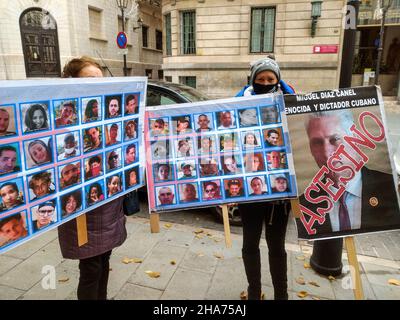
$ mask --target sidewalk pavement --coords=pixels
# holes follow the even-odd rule
[[[160,233],[150,233],[149,219],[134,216],[127,219],[128,238],[122,246],[114,250],[111,259],[108,295],[109,299],[122,300],[178,300],[192,299],[239,300],[241,292],[245,290],[247,285],[241,254],[242,235],[232,234],[232,248],[226,248],[223,232],[180,224],[160,222]],[[0,256],[0,299],[46,299],[75,300],[79,275],[78,261],[62,259],[55,229],[42,236],[32,240]],[[347,268],[347,256],[343,255],[344,272],[342,276],[331,280],[315,273],[308,265],[312,247],[308,244],[301,245],[287,241],[289,299],[301,299],[297,294],[302,291],[308,294],[304,299],[323,300],[354,299],[353,291],[348,289],[350,273]],[[400,263],[391,259],[379,258],[362,254],[358,254],[365,299],[400,299],[400,286],[390,285],[387,280],[394,279],[400,280]],[[260,246],[262,257],[262,283],[266,301],[274,298],[268,264],[266,243],[263,239]],[[42,283],[48,284],[46,266],[54,266],[56,276],[55,289],[43,289]],[[159,278],[152,278],[145,271],[160,272]],[[127,258],[132,259],[129,263],[122,262]],[[395,245],[400,250],[398,241]]]

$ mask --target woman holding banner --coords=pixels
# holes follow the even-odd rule
[[[93,210],[86,215],[87,225],[88,242],[82,246],[78,246],[77,233],[77,224],[76,219],[70,221],[59,226],[58,230],[60,247],[64,258],[71,259],[80,259],[79,263],[80,275],[77,294],[79,300],[106,300],[109,271],[109,261],[112,250],[122,244],[128,235],[125,226],[126,219],[123,210],[123,196],[116,199]],[[63,74],[63,78],[92,77],[103,77],[100,65],[92,59],[88,57],[74,58],[64,67]]]
[[[269,252],[269,263],[271,276],[274,289],[274,300],[288,300],[287,283],[287,255],[285,249],[285,238],[290,208],[290,203],[280,200],[279,201],[267,202],[245,203],[239,205],[239,209],[241,214],[243,229],[243,242],[242,255],[246,274],[248,282],[248,300],[257,300],[261,299],[261,263],[259,245],[262,233],[263,223],[265,223],[265,234]],[[236,96],[247,96],[277,92],[281,91],[285,94],[291,94],[295,91],[281,79],[280,69],[274,58],[270,56],[254,62],[251,66],[250,85],[244,87]]]

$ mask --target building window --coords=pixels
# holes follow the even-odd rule
[[[146,77],[147,75],[148,79],[152,79],[152,69],[145,69]]]
[[[168,82],[172,82],[172,76],[165,76],[165,81]]]
[[[274,48],[275,17],[275,8],[269,8],[253,8],[251,14],[251,37],[250,52],[252,53],[273,52]]]
[[[143,25],[142,28],[142,46],[146,48],[148,47],[148,27]]]
[[[40,9],[32,8],[23,12],[20,17],[20,28],[25,65],[26,73],[26,77],[59,77],[61,74],[59,48],[57,32],[57,25],[55,20],[50,13]]]
[[[195,54],[196,52],[196,11],[185,11],[181,13],[181,54]]]
[[[400,7],[400,0],[393,0],[393,4],[391,8],[394,9],[399,9]]]
[[[156,30],[156,49],[158,50],[162,50],[162,32],[158,30]]]
[[[161,80],[164,78],[164,74],[163,70],[158,70],[158,79]]]
[[[171,54],[172,56],[172,39],[171,32],[172,34],[171,25],[171,14],[169,13],[164,16],[165,20],[165,25],[166,43],[166,55],[170,56]]]
[[[90,37],[97,38],[101,38],[102,36],[102,11],[99,9],[91,7],[88,8],[89,12],[89,31]]]
[[[182,84],[195,88],[196,88],[196,77],[194,76],[180,76],[179,78],[179,82]]]

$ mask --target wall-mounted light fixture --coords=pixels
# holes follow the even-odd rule
[[[143,22],[143,20],[139,17],[137,21],[137,26],[135,26],[133,27],[133,31],[137,30],[138,29],[142,28]]]
[[[322,2],[324,1],[318,0],[313,0],[315,1],[311,1],[312,8],[311,9],[311,16],[312,20],[311,29],[311,37],[313,37],[315,36],[317,21],[321,14]]]

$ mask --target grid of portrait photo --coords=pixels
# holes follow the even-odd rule
[[[25,101],[0,106],[0,252],[29,237],[46,231],[77,216],[143,185],[144,162],[140,158],[140,152],[142,135],[139,129],[139,121],[144,117],[142,90],[137,92],[115,93],[92,96],[67,97],[60,99]]]
[[[266,102],[241,106],[233,103],[224,105],[224,109],[218,108],[211,102],[205,106],[192,106],[162,111],[148,111],[146,118],[149,133],[146,137],[147,171],[147,180],[151,210],[161,211],[228,203],[295,197],[297,192],[286,120],[281,112],[284,106],[276,100]]]

